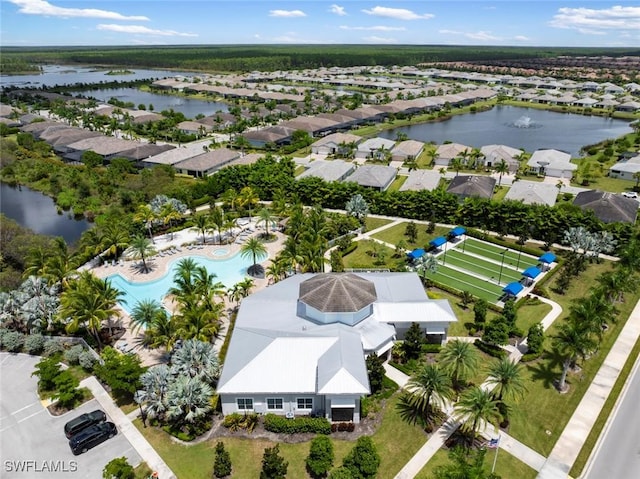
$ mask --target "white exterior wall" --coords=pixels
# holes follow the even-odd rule
[[[325,410],[325,401],[324,396],[320,395],[299,393],[301,394],[262,394],[222,394],[220,397],[222,407],[222,411],[224,415],[235,413],[241,413],[241,414],[253,412],[261,414],[271,413],[281,415],[291,412],[295,415],[310,415],[312,411]],[[313,410],[297,410],[297,398],[307,398],[309,397],[313,398]],[[253,399],[253,411],[239,410],[237,406],[237,398],[249,398]],[[267,398],[283,398],[283,407],[281,410],[267,409]]]
[[[546,176],[548,176],[560,178],[571,178],[573,175],[573,171],[571,170],[548,168],[545,171]]]
[[[609,176],[613,178],[626,179],[624,180],[636,181],[633,177],[633,172],[615,170],[617,171],[610,170],[610,172]]]

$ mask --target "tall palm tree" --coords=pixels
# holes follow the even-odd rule
[[[233,188],[229,188],[222,194],[221,198],[223,201],[234,213],[239,202],[239,196],[237,191]]]
[[[153,225],[157,218],[156,214],[149,204],[142,204],[138,206],[133,218],[134,223],[142,223],[147,230],[150,238],[153,243]]]
[[[251,291],[255,285],[254,279],[250,278],[245,278],[245,279],[239,282],[238,285],[240,292],[241,299],[243,299],[248,296],[250,295]]]
[[[463,167],[464,166],[463,159],[460,157],[454,157],[450,162],[449,167],[455,171],[456,173],[456,177],[458,176],[459,172]]]
[[[589,294],[574,301],[570,308],[570,319],[577,324],[593,333],[594,333],[600,340],[609,323],[615,322],[617,311],[611,302],[607,300],[606,293],[601,289],[596,289]]]
[[[167,312],[158,301],[151,299],[144,299],[135,304],[131,314],[130,323],[132,330],[134,334],[141,329],[147,331],[157,320],[161,319],[160,316],[166,316]]]
[[[251,215],[252,207],[258,204],[259,200],[258,196],[253,189],[249,186],[242,188],[238,197],[238,203],[240,207],[248,209],[249,219],[251,219]]]
[[[224,212],[221,207],[217,206],[210,210],[209,217],[209,224],[215,227],[217,231],[218,235],[219,245],[222,241],[222,231],[224,227],[227,220],[226,219]]]
[[[258,264],[258,258],[267,255],[267,250],[265,246],[261,241],[254,237],[252,237],[241,246],[241,256],[244,258],[252,258],[253,264],[247,270],[248,274],[255,277],[262,276],[264,270],[262,266]]]
[[[176,207],[175,202],[169,201],[162,205],[160,212],[160,215],[165,225],[169,225],[170,230],[174,222],[182,218],[182,214]],[[173,240],[173,232],[171,232],[171,237]]]
[[[168,408],[167,399],[167,395],[172,377],[168,366],[164,364],[160,364],[150,368],[140,376],[140,382],[143,388],[137,392],[137,399],[140,403],[145,404],[145,413],[149,418],[163,420]]]
[[[485,390],[480,387],[473,387],[463,393],[460,399],[455,406],[454,414],[457,419],[462,421],[465,428],[475,437],[480,429],[485,427],[487,423],[496,425],[501,421],[501,416],[498,407],[498,402],[493,397],[491,392]]]
[[[194,227],[202,236],[203,244],[206,244],[206,232],[208,231],[210,224],[210,220],[206,214],[200,213],[193,216],[193,223]]]
[[[169,290],[169,294],[175,295],[178,299],[179,302],[185,302],[189,300],[189,298],[195,297],[197,287],[195,279],[199,266],[193,258],[188,257],[179,261],[173,278],[174,286]]]
[[[148,238],[139,235],[132,239],[129,248],[125,250],[124,255],[135,260],[142,259],[142,267],[144,272],[148,272],[149,270],[146,259],[156,253],[156,251],[151,242]]]
[[[489,376],[487,382],[490,385],[497,388],[494,395],[498,402],[502,402],[504,398],[512,398],[523,397],[526,391],[526,387],[522,375],[522,367],[508,357],[505,356],[493,362],[489,370]]]
[[[424,423],[428,422],[429,417],[433,411],[432,402],[436,402],[441,409],[444,405],[446,400],[451,399],[452,395],[451,381],[447,373],[434,364],[427,364],[414,375],[409,380],[406,387],[408,394],[401,407],[401,413],[404,419],[414,424],[419,421]]]
[[[280,255],[279,257],[274,260],[272,260],[270,265],[266,269],[266,275],[272,283],[276,283],[284,278],[288,269],[286,263]]]
[[[274,223],[276,219],[275,217],[268,208],[263,208],[257,213],[258,219],[256,222],[259,225],[264,223],[265,231],[265,237],[268,238],[270,237],[269,227]]]
[[[457,339],[448,342],[440,352],[439,363],[445,372],[450,374],[454,388],[459,391],[464,380],[477,372],[479,365],[479,356],[477,351],[472,343],[467,342]]]
[[[570,367],[574,366],[578,358],[584,358],[595,349],[597,344],[593,338],[589,329],[584,326],[572,321],[570,316],[569,320],[560,325],[557,333],[553,338],[554,347],[562,358],[562,372],[558,384],[558,389],[562,392],[567,390],[566,381],[567,374]]]
[[[503,175],[504,174],[509,172],[509,166],[507,162],[503,159],[502,158],[499,162],[494,165],[494,171],[498,173],[499,173],[499,179],[498,186],[500,186]]]
[[[181,347],[173,353],[171,360],[171,373],[174,375],[186,375],[190,377],[198,377],[213,386],[219,377],[221,370],[221,366],[217,352],[211,343],[190,339],[183,342]]]
[[[157,315],[153,320],[150,326],[145,330],[144,337],[144,343],[153,348],[164,348],[168,351],[172,350],[175,343],[178,338],[178,324],[167,314],[162,315]]]
[[[177,325],[177,333],[180,338],[185,339],[195,339],[200,341],[209,342],[213,340],[219,332],[221,327],[220,318],[224,312],[224,303],[217,303],[211,308],[196,304],[190,303],[182,306],[172,319]]]
[[[105,249],[109,255],[116,257],[128,246],[130,238],[127,226],[121,222],[115,222],[113,223],[107,223],[104,228],[104,243]]]

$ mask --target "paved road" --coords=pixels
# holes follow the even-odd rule
[[[613,478],[618,479],[634,479],[640,476],[640,409],[640,375],[639,371],[640,359],[636,361],[633,373],[626,387],[626,393],[615,412],[615,416],[602,439],[599,447],[588,470],[584,476],[585,479]]]

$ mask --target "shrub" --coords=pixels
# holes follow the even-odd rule
[[[535,360],[541,357],[542,356],[542,352],[538,352],[534,353],[528,353],[524,354],[521,358],[521,362],[530,362]]]
[[[2,348],[8,351],[15,353],[20,351],[24,343],[24,336],[22,333],[14,331],[10,331],[3,336],[2,341]]]
[[[108,463],[106,465],[103,470],[103,479],[135,479],[135,474],[133,466],[128,463],[127,459],[125,456],[113,459]]]
[[[244,419],[244,416],[238,413],[233,413],[224,417],[223,426],[227,428],[231,431],[236,431],[242,428],[242,424]]]
[[[361,436],[357,441],[355,446],[347,455],[344,460],[343,464],[351,473],[353,477],[365,479],[372,479],[376,477],[380,463],[380,457],[370,436]]]
[[[55,387],[55,382],[61,371],[59,362],[53,358],[43,358],[35,365],[35,369],[31,376],[36,376],[39,378],[38,383],[38,389],[41,391],[52,391]]]
[[[501,358],[507,355],[507,352],[498,346],[492,345],[480,340],[475,340],[474,344],[477,348],[493,357]]]
[[[49,339],[45,341],[44,348],[44,355],[48,357],[48,356],[52,356],[63,351],[64,349],[62,345],[58,340],[53,339]]]
[[[29,354],[34,355],[40,354],[43,350],[45,342],[44,337],[40,334],[31,334],[26,337],[24,341],[24,351]]]
[[[330,434],[331,430],[331,423],[324,417],[320,418],[302,417],[288,418],[273,414],[266,414],[264,417],[264,425],[265,429],[271,432],[288,434],[303,433]]]
[[[439,343],[426,343],[422,345],[421,349],[422,353],[439,353],[442,347],[443,346]]]
[[[92,370],[97,360],[94,356],[90,351],[83,351],[78,358],[79,365],[84,369],[88,371]]]
[[[215,450],[215,456],[213,472],[214,477],[219,478],[223,478],[231,475],[232,470],[232,466],[229,453],[226,450],[223,442],[217,442]]]
[[[544,331],[541,323],[536,323],[529,328],[527,339],[528,353],[537,354],[541,352],[543,348],[544,338]]]
[[[260,475],[260,479],[285,479],[287,474],[288,467],[288,463],[279,453],[279,444],[277,444],[271,448],[265,448],[262,461],[262,469]]]
[[[381,390],[383,384],[383,380],[385,376],[385,371],[383,365],[384,361],[374,352],[367,356],[366,360],[366,364],[369,381],[371,388],[371,392],[375,393]]]
[[[313,477],[318,478],[325,477],[331,468],[333,467],[334,455],[333,445],[330,439],[326,436],[321,435],[314,438],[311,442],[309,455],[306,459],[306,466],[308,471]]]
[[[85,350],[82,345],[75,345],[64,352],[63,357],[66,362],[71,365],[75,365],[79,364],[79,357],[81,353]]]

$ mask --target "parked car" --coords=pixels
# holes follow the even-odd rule
[[[106,421],[106,414],[101,410],[95,410],[91,412],[83,414],[65,424],[64,428],[65,436],[69,439],[83,430],[89,427]]]
[[[638,199],[638,193],[636,192],[630,192],[626,191],[622,193],[623,196],[629,198]]]
[[[83,430],[69,440],[69,445],[74,455],[78,455],[83,453],[117,434],[117,429],[114,423],[110,422],[103,422],[89,427]]]

